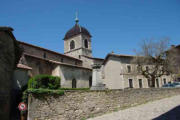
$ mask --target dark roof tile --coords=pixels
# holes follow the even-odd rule
[[[91,37],[91,35],[87,29],[83,27],[82,27],[78,24],[76,23],[65,35],[64,40],[72,37],[76,35],[81,34],[81,33],[86,35],[90,37]]]

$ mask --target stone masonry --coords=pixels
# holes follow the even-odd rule
[[[155,88],[153,89],[149,88],[147,89],[132,89],[118,90],[96,91],[67,91],[66,90],[65,95],[61,96],[43,95],[32,95],[32,93],[29,97],[29,107],[28,120],[84,120],[84,119],[93,117],[101,115],[107,113],[115,111],[140,104],[146,103],[146,102],[155,100],[180,94],[180,89],[161,89]]]

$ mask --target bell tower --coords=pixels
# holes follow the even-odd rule
[[[64,40],[64,54],[68,55],[73,57],[80,58],[80,56],[84,55],[85,56],[92,57],[91,39],[92,36],[91,35],[87,29],[79,25],[79,20],[77,16],[77,15],[76,13],[75,24],[65,35]]]

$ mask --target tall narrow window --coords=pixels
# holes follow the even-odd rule
[[[160,80],[156,79],[156,84],[158,88],[159,86],[159,81]]]
[[[73,39],[70,43],[70,49],[74,49],[75,47],[75,43]]]
[[[149,67],[147,65],[146,67],[146,71],[149,71]]]
[[[165,85],[166,83],[166,78],[163,79],[164,83]]]
[[[76,79],[73,79],[72,82],[72,88],[76,88]]]
[[[131,71],[131,66],[129,64],[127,67],[127,72],[130,73]]]
[[[137,72],[140,73],[140,69],[141,71],[139,64],[137,67]]]
[[[45,54],[44,52],[43,57],[46,58],[46,53]]]
[[[142,79],[139,79],[139,88],[142,88]]]
[[[151,83],[150,79],[147,79],[148,83],[148,87],[151,87]]]
[[[92,85],[92,76],[90,76],[89,79],[89,87],[93,86]]]
[[[88,48],[88,40],[86,39],[85,38],[84,43],[85,48]]]
[[[129,79],[129,88],[133,88],[133,80],[131,79]]]

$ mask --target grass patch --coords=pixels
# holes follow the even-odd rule
[[[80,90],[87,91],[91,89],[89,88],[58,88],[58,90]]]
[[[81,118],[81,120],[87,120],[85,118]]]

